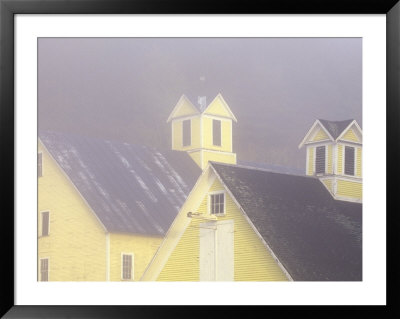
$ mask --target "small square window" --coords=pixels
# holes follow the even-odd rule
[[[133,278],[133,255],[131,254],[122,254],[122,279],[125,280],[132,280]]]
[[[211,194],[210,197],[210,214],[223,214],[225,213],[224,208],[224,193],[221,193],[217,194]]]

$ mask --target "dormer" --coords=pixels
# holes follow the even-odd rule
[[[199,166],[204,169],[209,161],[221,162],[225,163],[236,164],[236,154],[232,152],[232,121],[237,122],[236,118],[221,94],[219,94],[207,105],[205,97],[198,97],[199,106],[195,105],[184,94],[179,100],[167,120],[167,122],[171,122],[172,150],[186,151]]]
[[[336,199],[340,199],[356,201],[362,201],[362,131],[356,120],[332,121],[319,119],[315,121],[300,144],[298,148],[306,147],[306,175],[312,175],[318,177],[329,190]]]

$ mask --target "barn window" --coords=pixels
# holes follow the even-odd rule
[[[182,135],[183,141],[182,145],[185,146],[190,146],[191,144],[191,121],[189,118],[188,120],[184,120],[182,123]]]
[[[49,263],[48,258],[42,258],[44,259],[40,259],[40,281],[48,281],[49,275],[48,277],[49,267]]]
[[[219,120],[215,120],[214,118],[213,123],[213,145],[217,146],[221,146],[221,121]]]
[[[324,174],[325,172],[325,155],[326,149],[325,151],[325,146],[319,146],[317,147],[316,147],[315,166],[315,173],[318,174]]]
[[[211,194],[210,197],[210,214],[223,214],[225,213],[224,208],[224,193],[220,193],[216,194]]]
[[[47,211],[41,213],[42,217],[42,236],[48,236],[49,234],[49,212]]]
[[[122,279],[125,280],[132,280],[133,278],[133,254],[122,254]]]
[[[355,171],[355,151],[354,147],[349,146],[345,146],[345,166],[344,170],[346,175],[354,175]]]

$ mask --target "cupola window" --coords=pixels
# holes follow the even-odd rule
[[[320,146],[316,147],[315,166],[315,174],[324,174],[325,172],[325,162],[326,154],[325,156],[326,149],[325,151],[325,146]]]

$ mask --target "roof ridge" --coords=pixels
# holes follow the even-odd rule
[[[285,175],[302,177],[314,179],[318,179],[316,177],[309,175],[304,175],[289,173],[278,172],[268,169],[264,168],[260,168],[246,165],[239,164],[235,164],[223,163],[219,162],[209,161],[211,165],[217,164],[218,165],[234,167],[242,168],[267,172],[277,174]]]

